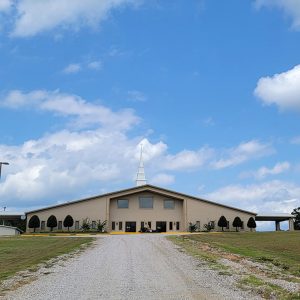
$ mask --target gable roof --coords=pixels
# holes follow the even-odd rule
[[[73,201],[67,202],[60,204],[46,207],[26,212],[26,214],[37,212],[49,209],[54,208],[71,205],[77,203],[96,199],[100,197],[106,197],[115,198],[120,196],[133,194],[146,191],[150,191],[156,193],[164,195],[168,194],[172,194],[173,197],[178,199],[189,198],[207,203],[235,210],[256,215],[256,213],[245,210],[238,208],[222,204],[201,198],[182,193],[167,189],[152,185],[147,184],[145,185],[139,186],[121,190],[94,196]]]

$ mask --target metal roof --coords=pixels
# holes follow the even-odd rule
[[[65,206],[80,202],[91,200],[101,197],[114,197],[114,195],[121,193],[129,193],[127,194],[135,193],[149,189],[154,189],[158,191],[156,192],[167,193],[172,193],[172,194],[193,199],[211,204],[216,205],[223,207],[232,209],[250,214],[255,215],[256,215],[256,213],[245,210],[238,208],[222,204],[201,198],[185,194],[171,190],[152,185],[148,184],[144,185],[121,190],[104,194],[91,197],[73,201],[63,203],[43,208],[25,212],[25,214],[41,211],[53,208]]]

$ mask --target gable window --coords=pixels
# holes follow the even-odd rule
[[[129,206],[128,199],[119,199],[118,198],[117,203],[118,208],[128,208]]]
[[[153,207],[153,197],[139,197],[139,207],[141,208],[152,209]]]
[[[164,208],[167,209],[174,209],[175,207],[175,201],[171,199],[165,199],[164,202]]]

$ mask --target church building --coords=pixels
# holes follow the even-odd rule
[[[73,231],[80,231],[85,220],[89,219],[92,229],[96,229],[98,220],[106,221],[106,231],[111,232],[140,232],[138,231],[171,232],[188,231],[192,223],[197,230],[205,230],[207,224],[211,226],[213,230],[218,231],[222,229],[217,225],[221,216],[225,217],[228,225],[223,228],[226,230],[236,230],[232,223],[235,218],[239,217],[242,222],[240,228],[241,231],[248,231],[247,223],[250,217],[255,218],[256,213],[232,207],[167,189],[147,184],[145,176],[142,154],[142,150],[136,181],[136,186],[131,188],[117,191],[48,207],[27,212],[27,232],[47,232],[53,229],[55,231],[67,231],[68,227],[64,227],[64,221],[66,216],[70,215],[74,221],[72,226],[69,229]],[[28,226],[30,221],[33,216],[37,216],[40,222],[38,227],[33,229]],[[47,221],[50,216],[55,216],[58,225],[54,228],[47,227]]]

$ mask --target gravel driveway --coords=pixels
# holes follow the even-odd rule
[[[79,256],[72,258],[61,265],[57,265],[49,268],[50,275],[41,275],[39,279],[8,294],[4,299],[49,299],[53,300],[64,299],[111,299],[115,300],[122,299],[231,299],[253,299],[251,295],[234,287],[235,279],[231,276],[219,276],[217,271],[209,270],[206,265],[178,250],[176,246],[161,235],[147,235],[130,235],[110,236],[102,238],[98,238],[94,247],[89,249]]]

